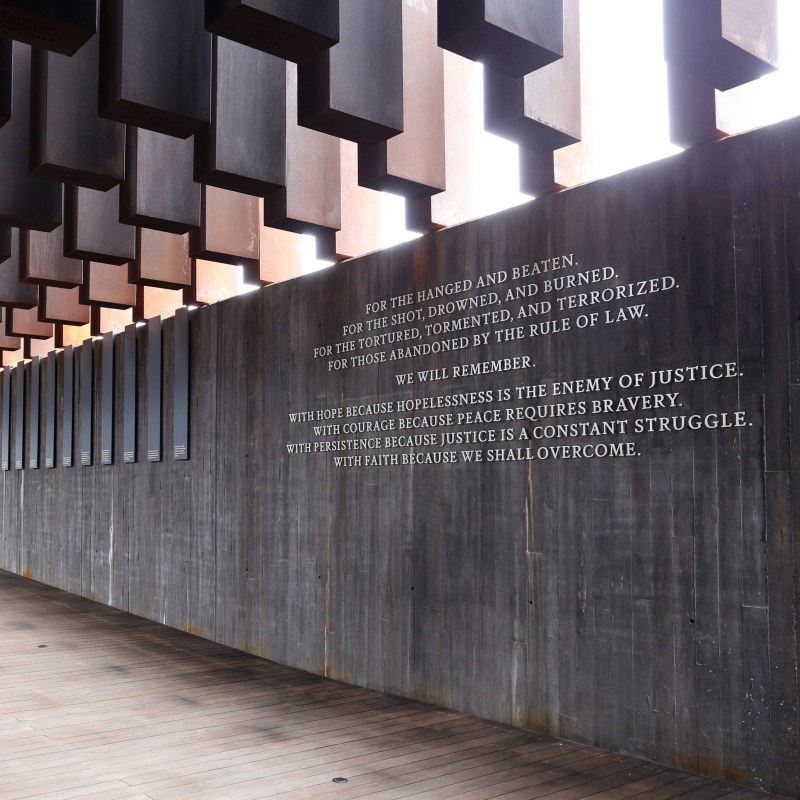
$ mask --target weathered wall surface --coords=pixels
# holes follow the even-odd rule
[[[199,311],[192,316],[191,459],[123,465],[118,421],[114,465],[2,472],[1,567],[300,668],[792,795],[800,791],[798,693],[798,504],[792,491],[800,450],[796,418],[800,408],[800,124],[794,122],[697,149],[671,159]],[[170,443],[172,326],[164,332],[164,437]],[[139,451],[145,453],[146,339],[140,331]]]

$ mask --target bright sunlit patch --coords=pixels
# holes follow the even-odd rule
[[[332,265],[334,262],[317,258],[317,253],[316,240],[314,236],[306,234],[301,235],[302,242],[301,247],[302,251],[303,267],[304,273],[311,273]]]

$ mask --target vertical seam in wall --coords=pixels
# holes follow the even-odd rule
[[[219,359],[221,331],[219,308],[214,308],[213,312],[214,320],[214,367],[211,378],[214,382],[214,423],[212,445],[212,458],[209,467],[213,472],[211,484],[213,488],[213,505],[214,509],[213,522],[213,533],[214,571],[213,594],[214,599],[213,610],[213,620],[214,640],[220,642],[220,637],[218,627],[219,575],[218,527],[219,521],[219,472],[218,463],[219,455],[218,451],[219,443],[219,410],[220,406],[219,387]],[[195,347],[194,339],[190,339],[190,346]]]

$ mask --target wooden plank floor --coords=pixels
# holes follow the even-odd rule
[[[287,800],[350,800],[356,798],[434,800],[534,800],[671,800],[762,800],[771,796],[683,773],[634,758],[536,735],[462,714],[334,682],[265,661],[0,571],[0,798],[131,800],[247,800],[266,797]],[[333,783],[333,777],[347,777],[347,783]]]

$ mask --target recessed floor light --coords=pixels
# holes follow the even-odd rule
[[[348,779],[345,777],[334,777],[332,780],[333,783],[342,784],[347,783]]]

